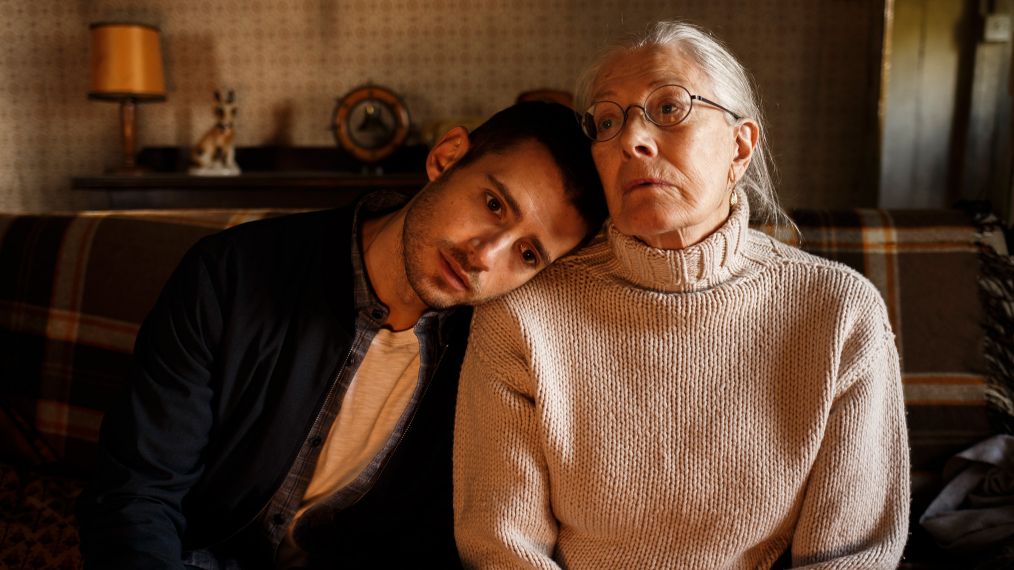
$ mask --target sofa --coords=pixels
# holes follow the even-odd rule
[[[185,250],[202,236],[236,224],[285,213],[277,210],[148,210],[0,216],[0,568],[81,568],[73,505],[92,467],[102,414],[115,394],[123,389],[134,338],[142,320]],[[985,438],[1014,427],[1009,407],[1004,412],[1003,393],[1011,381],[995,352],[1003,350],[1002,330],[1010,331],[1012,266],[1002,231],[986,218],[955,210],[893,211],[868,209],[843,211],[798,210],[791,213],[801,233],[762,228],[815,254],[840,261],[864,273],[884,295],[900,351],[912,454],[913,522],[903,568],[973,568],[993,553],[942,553],[915,521],[942,486],[941,468],[951,455]]]

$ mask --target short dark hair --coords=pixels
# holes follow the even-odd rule
[[[469,134],[469,150],[452,168],[462,167],[489,153],[501,154],[522,143],[532,140],[539,143],[548,150],[561,171],[567,198],[588,225],[586,240],[597,233],[608,214],[603,189],[591,155],[591,141],[583,133],[572,109],[556,103],[538,101],[518,103],[499,111]]]

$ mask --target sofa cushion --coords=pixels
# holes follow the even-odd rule
[[[21,465],[48,465],[82,475],[90,471],[102,416],[112,397],[123,388],[137,330],[175,266],[189,247],[203,236],[238,223],[279,214],[271,211],[166,210],[127,212],[93,212],[40,215],[0,215],[0,364],[0,457]]]

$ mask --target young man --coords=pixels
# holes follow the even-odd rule
[[[106,416],[102,431],[103,453],[92,485],[81,500],[83,553],[90,568],[180,568],[457,566],[452,530],[450,457],[457,378],[467,338],[470,309],[449,309],[481,302],[519,287],[597,230],[606,211],[588,145],[570,110],[558,105],[530,102],[501,111],[470,135],[461,127],[448,132],[430,152],[425,166],[431,182],[409,202],[389,194],[370,195],[354,208],[297,215],[248,224],[208,237],[188,252],[138,335],[130,394]]]

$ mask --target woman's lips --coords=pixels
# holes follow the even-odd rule
[[[623,192],[626,193],[641,187],[662,186],[671,186],[671,184],[664,180],[655,178],[636,178],[638,179],[633,179],[623,184]]]

